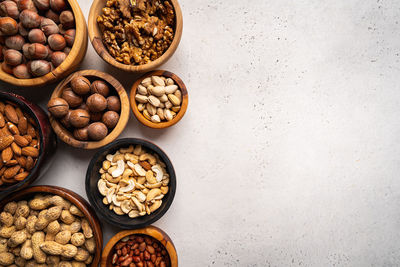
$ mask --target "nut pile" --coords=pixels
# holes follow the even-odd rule
[[[73,13],[66,0],[21,0],[15,1],[8,0],[0,2],[0,60],[3,61],[2,66],[2,70],[7,73],[11,74],[20,79],[28,79],[45,75],[58,66],[65,60],[73,45],[76,33],[75,26],[75,19]]]
[[[45,195],[37,194],[32,199],[15,202],[8,202],[0,214],[0,266],[24,266],[28,267],[41,266],[88,266],[92,261],[96,246],[92,229],[81,211],[75,206],[68,201],[57,195]]]
[[[108,0],[103,10],[102,15],[98,16],[97,21],[102,33],[102,39],[109,52],[118,62],[129,65],[139,65],[146,64],[162,56],[172,43],[174,37],[175,19],[175,12],[170,0]],[[135,4],[130,3],[135,2]]]
[[[112,262],[113,266],[136,266],[159,267],[166,267],[171,265],[169,256],[167,251],[163,245],[159,241],[154,238],[150,236],[144,235],[132,235],[121,239],[114,247],[114,253],[112,257]]]
[[[71,81],[68,87],[63,90],[61,97],[50,99],[47,106],[49,112],[62,123],[64,127],[71,131],[76,139],[82,141],[92,140],[93,141],[99,141],[106,137],[111,130],[117,125],[120,115],[121,105],[119,97],[113,94],[108,84],[102,80],[97,80],[92,83],[85,77],[76,75]]]
[[[35,165],[40,151],[40,136],[35,121],[26,113],[21,110],[18,106],[11,102],[0,102],[0,149],[1,153],[0,170],[0,186],[12,184],[22,181],[27,177]]]
[[[165,121],[171,121],[181,109],[182,93],[181,91],[175,83],[173,79],[162,76],[152,76],[144,79],[137,87],[137,94],[135,95],[135,99],[138,104],[137,107],[140,112],[142,112],[143,116],[154,123],[159,123]]]
[[[118,215],[127,215],[132,218],[151,214],[161,206],[163,197],[168,193],[169,175],[166,170],[166,165],[159,159],[158,155],[149,153],[139,145],[134,147],[132,145],[127,148],[121,148],[114,154],[108,154],[102,164],[102,168],[99,170],[101,177],[98,182],[98,189],[100,194],[104,196],[103,201],[104,205],[109,205],[109,209],[114,211]]]

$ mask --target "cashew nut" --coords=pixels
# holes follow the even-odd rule
[[[134,180],[129,180],[129,184],[127,186],[123,187],[121,187],[119,191],[122,192],[130,192],[134,190],[135,188],[135,184]]]
[[[151,166],[153,167],[151,168],[154,173],[156,173],[156,178],[157,182],[161,182],[164,175],[164,173],[161,167],[162,166],[157,165],[153,165],[155,166]]]
[[[146,199],[147,202],[149,202],[155,198],[156,197],[162,194],[160,189],[156,188],[157,189],[151,189],[148,193]]]
[[[101,195],[106,196],[108,192],[109,189],[107,188],[105,180],[101,179],[99,179],[98,184],[98,188]]]
[[[124,171],[125,167],[124,159],[123,161],[122,159],[117,161],[117,168],[112,172],[112,176],[114,177],[118,177],[122,175]]]

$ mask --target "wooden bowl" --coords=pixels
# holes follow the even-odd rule
[[[173,201],[176,190],[176,175],[172,163],[166,154],[156,145],[148,141],[135,138],[126,138],[124,139],[120,139],[100,149],[93,157],[88,167],[86,175],[85,186],[87,196],[91,204],[103,219],[114,226],[126,229],[135,229],[142,228],[151,224],[158,220],[167,212]],[[130,218],[126,215],[118,215],[103,204],[103,196],[99,193],[97,185],[100,176],[99,171],[107,154],[113,154],[120,148],[130,147],[128,145],[140,145],[148,151],[155,152],[166,165],[166,168],[170,176],[169,191],[165,196],[159,209],[149,215],[135,218]]]
[[[97,17],[102,14],[102,8],[104,8],[107,0],[94,0],[91,7],[88,20],[88,27],[89,37],[91,41],[92,45],[101,58],[108,63],[113,66],[119,69],[130,72],[142,73],[147,72],[153,70],[157,68],[161,65],[167,62],[169,58],[173,55],[177,48],[180,42],[182,34],[183,26],[183,21],[182,12],[179,4],[177,0],[170,0],[174,8],[176,17],[175,28],[175,33],[174,38],[170,46],[161,57],[147,64],[141,65],[129,65],[121,63],[115,60],[109,53],[107,49],[104,45],[101,38],[102,34],[97,22]]]
[[[126,126],[129,118],[130,113],[129,106],[129,101],[128,96],[123,86],[115,78],[108,74],[95,70],[84,70],[73,73],[65,79],[57,86],[52,95],[51,98],[61,97],[62,92],[67,87],[69,83],[75,76],[80,75],[84,76],[93,82],[96,79],[104,80],[116,91],[120,99],[121,107],[120,118],[115,128],[103,139],[99,141],[82,141],[75,139],[71,132],[68,131],[57,119],[50,115],[50,122],[55,132],[60,139],[64,142],[72,146],[77,148],[88,149],[96,149],[105,145],[111,142],[117,138],[122,132]]]
[[[144,228],[135,230],[128,230],[122,231],[113,236],[106,245],[102,253],[101,263],[100,267],[108,267],[113,265],[111,263],[112,259],[114,246],[123,238],[132,235],[136,234],[140,234],[150,236],[161,242],[161,243],[166,249],[169,255],[171,262],[171,267],[178,267],[178,261],[177,252],[175,247],[172,241],[168,235],[163,231],[161,229],[154,226],[149,226]]]
[[[97,267],[100,261],[102,246],[103,248],[103,242],[102,229],[98,218],[89,203],[80,196],[72,191],[61,187],[53,186],[43,186],[36,186],[27,188],[23,190],[17,192],[6,199],[2,200],[0,203],[0,210],[3,210],[3,208],[8,202],[15,201],[24,200],[38,193],[46,193],[60,196],[65,199],[69,201],[80,209],[84,213],[85,217],[89,222],[92,229],[96,244],[96,250],[91,267]]]
[[[132,110],[137,119],[144,125],[156,129],[161,129],[169,127],[174,125],[180,121],[185,114],[187,110],[188,104],[188,92],[186,87],[182,80],[178,76],[171,72],[162,70],[157,70],[145,74],[134,83],[131,89],[130,96],[130,101]],[[181,109],[177,114],[175,118],[170,121],[157,123],[152,122],[146,118],[144,116],[138,109],[135,97],[137,90],[138,85],[146,78],[152,76],[164,76],[173,79],[178,86],[182,93],[182,98]]]
[[[36,164],[29,175],[22,181],[12,185],[6,186],[0,186],[0,200],[12,193],[28,186],[38,179],[42,175],[46,172],[49,167],[56,149],[57,145],[56,137],[51,128],[49,120],[44,110],[37,105],[27,100],[23,97],[12,93],[0,92],[0,101],[9,101],[17,104],[21,109],[29,114],[37,123],[40,136],[40,147],[39,156]]]
[[[23,87],[37,87],[49,84],[61,79],[65,77],[76,69],[83,59],[86,53],[88,44],[88,38],[86,22],[85,18],[83,14],[77,1],[75,0],[67,0],[70,6],[75,17],[76,25],[76,34],[74,43],[72,48],[70,52],[64,62],[52,71],[47,74],[43,76],[30,79],[19,79],[5,72],[0,68],[0,80],[13,85]]]

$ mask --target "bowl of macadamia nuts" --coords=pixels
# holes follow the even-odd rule
[[[102,230],[95,212],[85,200],[77,194],[64,188],[53,186],[35,186],[17,192],[8,198],[0,202],[0,266],[23,266],[27,267],[42,266],[98,266],[100,259],[103,242]]]
[[[166,128],[174,125],[182,119],[188,107],[188,92],[184,83],[178,76],[168,71],[160,70],[156,70],[146,74],[137,80],[132,86],[130,94],[130,99],[131,107],[135,116],[142,124],[151,128],[160,129]]]
[[[114,78],[108,74],[94,70],[82,70],[74,73],[61,82],[54,91],[47,105],[47,108],[50,114],[50,122],[55,132],[61,140],[70,145],[77,148],[90,149],[95,149],[103,146],[111,142],[117,138],[125,128],[128,121],[130,112],[129,107],[129,100],[126,92],[123,86]]]
[[[76,69],[85,56],[88,43],[86,21],[76,0],[6,0],[0,2],[0,80],[14,85],[23,87],[40,86],[54,82],[66,76]]]

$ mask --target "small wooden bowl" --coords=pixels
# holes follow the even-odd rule
[[[167,212],[173,201],[176,190],[176,175],[172,163],[164,151],[154,144],[145,140],[134,138],[126,138],[117,140],[110,144],[100,149],[93,157],[88,167],[86,175],[85,185],[86,193],[90,203],[104,220],[113,225],[125,229],[135,229],[142,228],[151,224],[158,220]],[[100,176],[99,171],[101,168],[107,154],[114,154],[118,149],[128,147],[131,145],[140,145],[147,150],[156,153],[166,165],[166,169],[170,176],[169,191],[162,200],[161,206],[154,212],[149,215],[141,216],[143,217],[131,218],[126,215],[117,215],[113,210],[109,210],[109,206],[103,204],[103,197],[100,193],[97,186]]]
[[[0,186],[0,200],[12,193],[18,190],[25,188],[31,184],[47,171],[52,161],[52,157],[56,151],[57,145],[56,137],[51,128],[49,120],[44,110],[35,104],[27,100],[23,97],[12,93],[0,92],[0,101],[9,101],[17,104],[21,109],[29,114],[37,123],[40,136],[40,147],[39,156],[36,164],[29,175],[22,181],[12,185],[6,186]]]
[[[6,199],[2,200],[0,203],[0,212],[3,208],[8,202],[15,201],[24,200],[38,193],[46,193],[60,196],[65,199],[69,201],[77,207],[84,213],[85,217],[88,221],[93,231],[93,235],[95,239],[96,245],[96,251],[93,257],[92,267],[97,267],[100,261],[101,253],[103,242],[102,229],[99,220],[94,211],[87,201],[77,194],[67,189],[61,187],[53,186],[42,186],[36,186],[27,188],[17,192]]]
[[[175,247],[172,241],[168,235],[163,231],[161,229],[154,226],[149,226],[144,228],[135,230],[128,230],[122,231],[113,236],[106,245],[102,253],[101,263],[100,267],[107,267],[112,266],[112,259],[114,246],[123,238],[132,235],[137,234],[141,234],[145,235],[150,236],[161,242],[161,243],[166,249],[169,255],[171,262],[171,267],[178,267],[178,261],[177,252]]]
[[[76,69],[83,59],[86,53],[88,44],[88,36],[86,22],[85,18],[83,14],[77,1],[75,0],[67,0],[70,6],[75,17],[76,25],[76,34],[74,43],[72,48],[70,52],[67,57],[62,64],[47,74],[43,76],[30,79],[19,79],[14,76],[9,74],[5,72],[0,68],[0,80],[13,85],[23,87],[37,87],[46,85],[52,83],[65,77],[71,73]]]
[[[176,17],[175,28],[175,33],[174,38],[170,46],[161,57],[147,64],[141,65],[129,65],[121,63],[115,60],[109,53],[107,49],[104,45],[102,41],[102,34],[97,22],[97,17],[102,14],[102,10],[105,6],[107,0],[94,0],[91,7],[88,20],[88,27],[89,37],[93,46],[95,50],[102,59],[111,65],[119,69],[130,72],[142,73],[147,72],[153,70],[157,68],[161,65],[166,63],[176,50],[180,42],[182,34],[183,26],[183,21],[182,12],[179,4],[177,0],[170,0],[174,8]]]
[[[187,110],[188,104],[188,92],[186,87],[182,80],[178,76],[171,72],[162,70],[157,70],[147,73],[137,80],[133,85],[131,89],[130,96],[130,101],[132,110],[137,119],[144,125],[156,129],[160,129],[167,128],[174,125],[180,121],[185,114]],[[181,109],[177,114],[175,118],[170,121],[162,122],[158,123],[154,123],[145,118],[143,114],[138,110],[137,104],[135,97],[137,90],[138,85],[146,78],[152,76],[162,76],[173,79],[178,86],[182,93],[182,98]]]
[[[67,87],[69,83],[75,76],[80,75],[84,76],[93,82],[95,79],[104,80],[116,91],[120,99],[121,105],[120,118],[115,128],[103,139],[99,141],[82,141],[75,139],[71,132],[68,131],[57,119],[50,115],[50,122],[57,136],[64,142],[76,148],[89,149],[96,149],[109,143],[116,139],[122,132],[126,126],[129,119],[130,112],[129,107],[129,101],[128,96],[123,86],[115,78],[108,74],[95,70],[83,70],[74,73],[65,79],[57,86],[52,95],[51,98],[61,97],[63,90]]]

